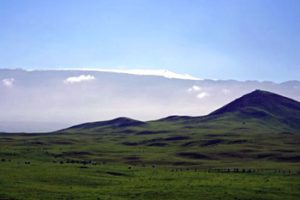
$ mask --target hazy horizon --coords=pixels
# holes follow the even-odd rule
[[[40,131],[51,131],[84,122],[108,120],[119,117],[127,117],[144,121],[157,119],[173,115],[179,115],[200,116],[208,114],[218,108],[243,95],[257,89],[268,90],[300,101],[300,81],[294,81],[279,83],[270,82],[198,79],[190,75],[161,70],[143,71],[117,71],[109,70],[103,71],[83,70],[22,70],[0,69],[0,92],[2,97],[0,101],[0,131],[29,131],[33,132]]]

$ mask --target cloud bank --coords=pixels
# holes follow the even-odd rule
[[[170,78],[163,78],[157,75],[142,76],[137,76],[137,72],[133,75],[126,73],[85,70],[35,70],[31,71],[21,70],[0,70],[0,131],[51,131],[84,122],[106,120],[122,116],[128,117],[140,120],[152,120],[172,115],[180,115],[201,116],[209,113],[237,98],[256,89],[266,90],[274,92],[300,101],[300,81],[291,81],[278,84],[270,82],[247,81],[197,80]]]
[[[173,72],[168,70],[158,69],[159,70],[153,69],[110,69],[92,68],[87,67],[83,68],[68,68],[54,69],[54,70],[59,71],[70,71],[74,70],[76,71],[103,72],[108,72],[119,73],[136,75],[145,76],[158,76],[170,79],[174,79],[191,80],[202,80],[201,78],[195,77],[191,75],[187,74],[182,74]],[[30,71],[36,71],[34,70],[27,70]],[[48,69],[51,70],[53,71],[53,69]],[[44,71],[48,71],[49,70],[44,70]]]
[[[75,76],[69,77],[64,80],[64,83],[68,84],[72,84],[77,83],[90,81],[95,80],[95,77],[91,75],[81,75],[79,76]]]

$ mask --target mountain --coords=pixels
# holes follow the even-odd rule
[[[141,126],[147,124],[144,122],[140,121],[124,117],[120,117],[115,119],[104,121],[94,122],[79,124],[63,130],[63,131],[67,131],[82,130],[80,131],[86,130],[90,130],[104,128],[123,128],[135,126]]]
[[[271,92],[260,90],[256,90],[243,96],[220,108],[208,115],[199,117],[181,116],[171,116],[153,121],[143,122],[128,118],[122,117],[107,121],[102,121],[82,124],[73,126],[63,131],[96,131],[105,128],[118,129],[121,131],[128,131],[128,128],[133,128],[138,127],[144,129],[144,133],[158,133],[153,128],[164,128],[163,132],[182,131],[197,129],[204,127],[211,127],[211,129],[218,129],[219,126],[229,130],[233,129],[254,130],[275,131],[279,132],[296,130],[300,130],[300,102],[294,100]]]
[[[239,119],[249,119],[253,118],[261,120],[266,122],[272,120],[282,124],[291,128],[300,128],[300,102],[294,100],[277,94],[266,91],[256,90],[252,92],[243,96],[220,108],[208,115],[208,116],[219,117],[223,117],[227,115],[233,115]]]
[[[300,102],[294,100],[277,94],[266,91],[256,90],[252,92],[241,97],[237,99],[217,110],[211,113],[210,115],[218,115],[233,112],[239,112],[251,115],[252,114],[251,110],[256,110],[266,114],[270,114],[274,116],[281,116],[281,117],[294,115],[296,114],[300,114]]]
[[[81,124],[59,131],[46,134],[0,134],[0,143],[4,146],[10,145],[12,159],[22,155],[22,160],[36,155],[35,159],[69,163],[75,163],[83,161],[102,163],[122,163],[128,165],[153,166],[163,165],[177,168],[183,166],[190,168],[196,166],[204,169],[219,168],[234,168],[238,167],[245,168],[274,168],[278,167],[287,169],[291,167],[299,169],[300,157],[299,149],[300,139],[300,103],[280,95],[260,90],[256,90],[239,98],[207,115],[198,117],[180,116],[172,116],[158,120],[145,122],[123,117],[111,120],[94,122]],[[12,149],[20,146],[24,149],[28,147],[29,151],[23,151]],[[47,151],[40,151],[41,147],[47,149]],[[8,155],[6,151],[4,155]]]
[[[127,116],[144,121],[156,119],[172,115],[197,116],[207,115],[218,108],[251,91],[258,89],[274,92],[296,100],[300,101],[300,81],[291,81],[283,83],[252,81],[220,80],[196,80],[183,76],[173,75],[168,72],[158,71],[163,75],[158,77],[159,73],[132,71],[126,73],[122,71],[101,71],[84,69],[54,70],[42,70],[0,69],[0,131],[11,132],[47,132],[67,127],[73,124],[111,119],[121,116]],[[187,79],[180,79],[186,77]]]

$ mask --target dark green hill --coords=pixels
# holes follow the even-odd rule
[[[261,128],[280,131],[296,131],[300,130],[300,103],[294,100],[280,95],[265,91],[260,90],[256,90],[239,98],[226,105],[206,116],[199,117],[177,116],[172,116],[158,120],[160,122],[176,124],[191,128],[200,128],[208,125],[217,127],[221,125],[225,127],[234,129],[239,128],[245,128],[259,131]]]
[[[124,117],[120,117],[115,119],[105,121],[101,121],[95,122],[85,123],[73,126],[63,130],[64,131],[82,130],[81,131],[87,130],[103,128],[123,128],[135,126],[141,126],[147,124],[144,122],[140,121]]]
[[[209,116],[213,118],[219,118],[230,115],[235,117],[239,120],[243,120],[246,121],[250,119],[256,119],[262,122],[266,123],[270,123],[270,125],[279,124],[287,128],[296,129],[300,129],[300,103],[294,100],[280,95],[265,91],[259,90],[254,91],[239,98],[219,109],[211,113]]]
[[[262,199],[275,200],[288,199],[292,200],[299,199],[300,149],[299,102],[272,93],[261,91],[255,91],[228,104],[209,115],[201,117],[173,116],[154,121],[143,122],[127,118],[119,118],[107,121],[87,123],[71,127],[57,132],[44,134],[28,134],[22,133],[16,134],[0,133],[0,199],[152,199]]]
[[[280,95],[265,91],[259,90],[255,90],[255,91],[245,95],[239,98],[219,109],[211,113],[210,115],[217,115],[224,114],[230,112],[239,112],[247,114],[251,116],[252,112],[247,112],[251,109],[256,110],[260,110],[266,114],[270,114],[277,117],[289,117],[293,115],[300,114],[300,102],[288,98]],[[297,117],[300,118],[300,116]]]
[[[78,125],[62,130],[63,131],[74,132],[78,131],[83,132],[99,132],[104,129],[108,129],[117,130],[117,132],[134,132],[132,129],[138,130],[149,133],[166,132],[171,132],[175,130],[200,129],[204,127],[211,127],[211,129],[215,129],[222,128],[227,130],[236,129],[241,129],[257,131],[263,130],[264,131],[283,132],[288,131],[296,132],[300,130],[300,102],[291,99],[280,95],[265,91],[260,90],[256,90],[239,98],[226,105],[206,116],[197,117],[183,116],[171,116],[161,119],[155,121],[145,122],[123,117],[117,118],[112,120],[86,123]]]

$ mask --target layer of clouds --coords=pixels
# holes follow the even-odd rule
[[[0,131],[47,131],[85,122],[106,120],[122,116],[129,117],[140,120],[152,120],[172,115],[182,115],[199,116],[208,114],[237,98],[256,89],[266,90],[274,92],[300,101],[300,81],[291,81],[279,84],[270,82],[246,81],[245,82],[235,81],[190,80],[162,78],[161,76],[148,76],[134,75],[122,73],[75,70],[24,71],[24,70],[0,70]]]
[[[69,77],[64,80],[64,83],[68,84],[72,84],[77,83],[90,81],[95,80],[95,77],[91,75],[81,75],[79,76],[75,76]]]
[[[174,79],[193,80],[202,80],[201,78],[195,77],[189,74],[182,74],[173,72],[168,70],[158,69],[110,69],[90,68],[86,67],[84,68],[76,68],[77,71],[85,71],[104,72],[109,72],[127,74],[137,75],[146,76],[158,76],[170,79]],[[61,69],[62,71],[66,71],[75,70],[66,68],[65,69]]]

